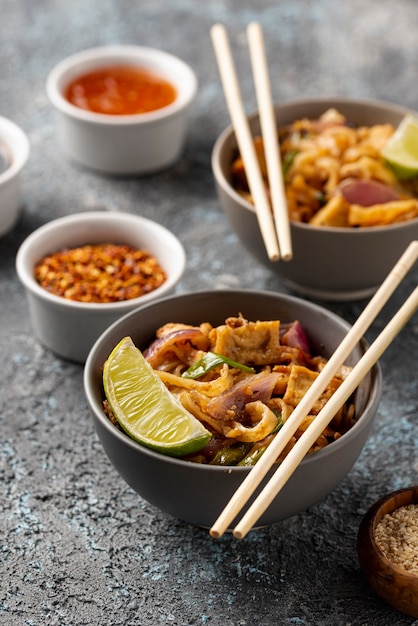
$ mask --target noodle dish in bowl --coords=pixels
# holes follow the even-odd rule
[[[246,249],[280,276],[284,284],[296,292],[312,297],[329,300],[345,300],[365,298],[373,294],[408,244],[418,237],[418,171],[405,172],[393,166],[386,157],[388,148],[402,122],[413,115],[403,107],[378,101],[341,98],[324,98],[284,102],[275,107],[286,201],[291,227],[293,258],[289,261],[269,262],[258,226],[252,197],[232,127],[228,127],[216,141],[212,155],[212,167],[220,202],[232,226]],[[249,120],[262,173],[268,191],[268,177],[258,117],[255,113]]]
[[[143,498],[166,513],[190,523],[209,528],[252,467],[258,460],[350,328],[344,321],[324,308],[291,296],[261,291],[221,290],[178,295],[147,304],[120,319],[101,335],[88,355],[84,375],[84,388],[96,430],[105,451],[120,476]],[[260,525],[271,524],[301,512],[323,500],[349,472],[365,444],[380,400],[381,378],[379,366],[375,366],[363,380],[354,394],[334,417],[260,521]],[[364,352],[365,346],[359,343],[289,444],[290,448]]]

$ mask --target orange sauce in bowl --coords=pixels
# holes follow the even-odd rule
[[[112,115],[128,115],[145,113],[157,110],[170,104],[176,99],[177,93],[175,87],[164,79],[142,68],[131,66],[112,66],[87,73],[78,77],[67,86],[64,96],[70,103],[82,109],[97,113]]]

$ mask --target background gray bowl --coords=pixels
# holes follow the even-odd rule
[[[250,320],[280,319],[284,322],[299,319],[305,328],[314,353],[330,356],[347,332],[350,326],[340,318],[323,308],[297,298],[276,293],[233,290],[229,291],[206,291],[169,297],[142,307],[124,316],[103,333],[93,347],[87,359],[84,374],[84,387],[96,430],[105,451],[118,473],[144,499],[173,516],[202,527],[210,527],[250,469],[245,468],[199,465],[165,456],[143,447],[115,428],[103,413],[102,366],[113,348],[125,336],[130,335],[138,347],[143,349],[153,340],[156,329],[161,325],[170,321],[194,324],[209,321],[214,325],[222,324],[227,317],[241,313]],[[260,525],[271,524],[300,512],[325,498],[346,475],[360,454],[369,433],[381,396],[381,369],[376,365],[362,382],[356,394],[356,408],[358,420],[355,426],[340,439],[304,460],[260,520]],[[358,344],[347,362],[353,364],[360,359],[364,349]]]
[[[280,261],[273,263],[268,259],[253,206],[242,198],[231,186],[230,166],[237,149],[234,131],[230,125],[219,137],[214,146],[212,156],[212,167],[220,203],[230,223],[244,246],[254,257],[279,275],[285,285],[300,294],[328,300],[350,300],[368,297],[377,289],[411,241],[418,238],[418,219],[382,227],[350,228],[318,227],[300,223],[291,223],[291,234],[293,246],[293,259],[288,262]],[[371,125],[390,122],[396,127],[408,111],[400,106],[373,100],[355,100],[344,98],[322,98],[284,102],[276,106],[277,124],[288,124],[302,117],[317,118],[330,107],[336,108],[355,125]],[[258,114],[253,114],[250,118],[250,125],[254,134],[260,133]]]

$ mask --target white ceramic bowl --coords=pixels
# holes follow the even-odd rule
[[[17,274],[26,291],[33,329],[38,340],[61,357],[78,362],[84,362],[91,347],[102,332],[120,317],[137,307],[159,298],[171,292],[183,274],[185,263],[185,254],[182,244],[172,233],[160,224],[139,216],[125,213],[87,212],[59,218],[42,226],[29,235],[19,248],[16,259]],[[140,297],[119,302],[105,303],[88,303],[69,300],[50,293],[40,286],[34,277],[34,265],[44,256],[66,247],[73,247],[90,243],[103,243],[110,241],[116,243],[125,243],[147,251],[155,256],[166,273],[167,279],[162,285],[153,291]]]
[[[0,146],[7,155],[8,167],[0,173],[0,236],[7,234],[14,226],[20,217],[22,205],[21,200],[20,175],[28,159],[30,150],[29,140],[24,132],[14,123],[8,119],[0,116]]]
[[[293,258],[290,262],[279,261],[273,263],[268,259],[260,232],[254,207],[235,191],[231,184],[231,163],[238,147],[233,130],[230,126],[221,133],[214,146],[212,156],[212,167],[220,202],[230,223],[246,249],[259,261],[267,266],[280,277],[283,283],[292,290],[303,295],[328,300],[351,300],[369,297],[377,289],[411,241],[418,239],[418,218],[408,221],[386,226],[350,228],[320,227],[302,223],[291,222],[291,232],[293,247]],[[391,123],[396,127],[408,112],[405,108],[389,103],[370,100],[356,100],[348,98],[316,98],[283,102],[275,107],[277,124],[287,124],[303,117],[316,119],[330,107],[334,107],[346,116],[349,121],[357,126]],[[258,114],[249,117],[251,127],[255,134],[260,132]]]
[[[149,173],[168,167],[178,159],[184,146],[187,132],[188,110],[197,93],[197,79],[192,69],[179,58],[160,50],[139,46],[115,45],[89,49],[77,53],[63,60],[54,67],[47,77],[46,89],[49,99],[59,113],[61,141],[64,151],[73,159],[88,167],[105,173],[124,175]],[[136,66],[147,70],[170,82],[177,91],[177,97],[173,103],[153,112],[130,115],[109,115],[87,111],[72,105],[63,95],[66,87],[75,78],[90,71],[116,65]]]
[[[222,510],[250,470],[248,467],[232,467],[194,463],[160,454],[140,445],[115,427],[106,416],[103,409],[102,367],[112,350],[122,338],[129,335],[140,349],[145,349],[153,340],[158,327],[168,322],[180,322],[197,326],[206,320],[215,325],[222,324],[227,317],[237,315],[240,311],[248,320],[263,320],[280,319],[283,323],[298,319],[306,331],[313,353],[329,357],[335,350],[350,328],[346,322],[326,309],[309,302],[279,293],[245,290],[216,290],[169,296],[141,307],[120,319],[102,334],[93,347],[87,359],[84,374],[84,387],[94,423],[105,452],[121,477],[144,499],[173,516],[202,527],[211,527]],[[357,423],[339,439],[303,460],[287,483],[258,522],[261,526],[271,524],[301,512],[324,499],[348,473],[362,451],[374,419],[381,395],[381,370],[377,363],[362,382],[355,395]],[[355,347],[346,363],[353,366],[364,353],[364,341]]]

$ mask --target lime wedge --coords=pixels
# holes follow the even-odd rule
[[[187,411],[169,391],[135,345],[130,337],[124,337],[113,350],[105,364],[103,374],[103,382],[105,394],[115,417],[125,432],[132,438],[145,446],[170,456],[184,456],[200,450],[211,438],[211,433],[202,425],[200,421]]]
[[[383,157],[391,167],[398,179],[406,179],[414,177],[418,175],[418,119],[410,114],[405,116],[392,136],[388,141],[382,152]]]

